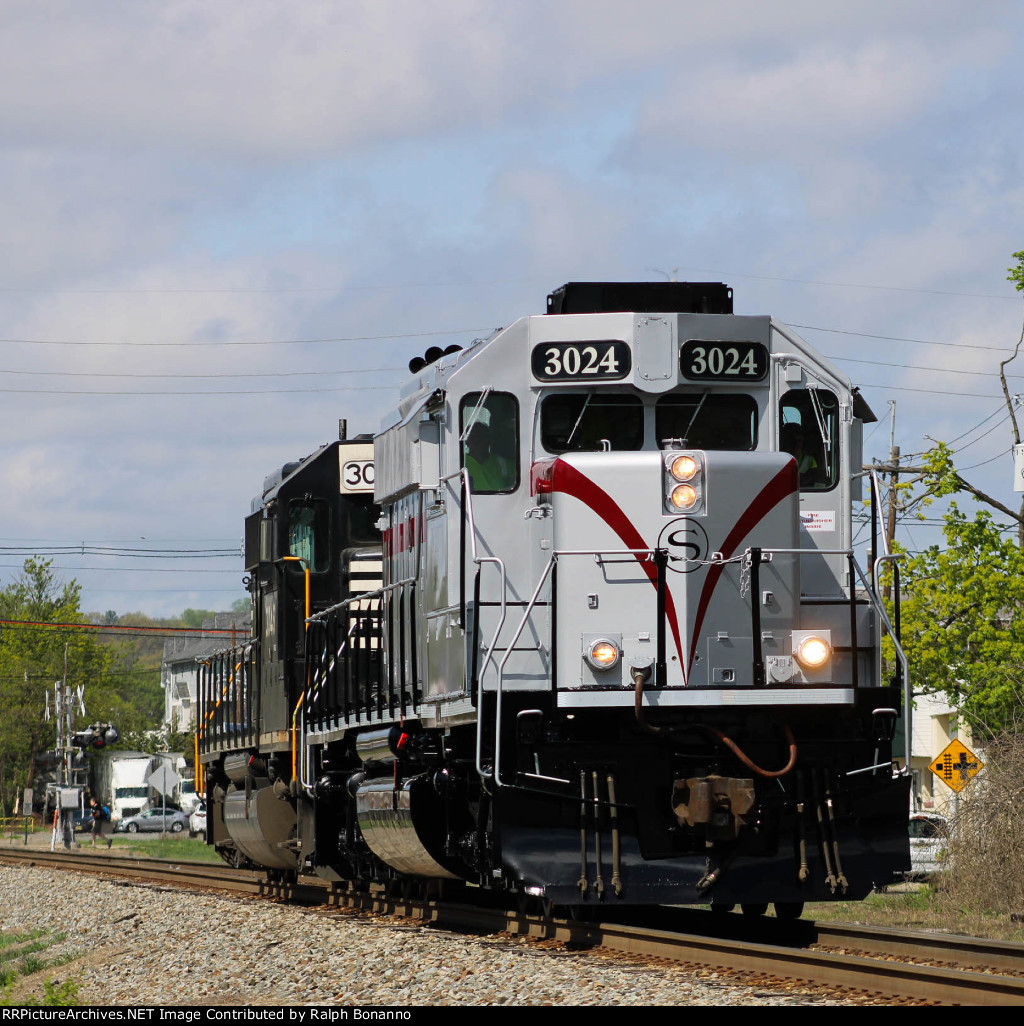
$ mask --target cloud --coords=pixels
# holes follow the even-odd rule
[[[28,3],[6,3],[0,90],[0,306],[4,339],[148,342],[118,349],[1,343],[0,438],[4,535],[59,540],[147,537],[236,539],[250,499],[270,470],[333,437],[340,416],[356,431],[373,430],[397,396],[398,374],[359,375],[360,368],[404,366],[410,356],[543,309],[545,293],[567,280],[678,276],[727,280],[736,287],[738,309],[826,327],[949,340],[1014,339],[1016,305],[934,293],[1011,291],[1003,280],[1024,213],[1016,95],[1024,16],[1014,4],[864,0],[698,3],[457,0],[216,4],[195,0]],[[830,355],[970,369],[982,356],[960,349],[928,361],[926,348],[848,336],[811,336]],[[918,438],[939,420],[933,395],[878,390],[870,399],[878,409],[898,394],[900,431]],[[863,382],[931,386],[947,376],[840,363]],[[136,597],[125,582],[91,604],[174,611],[175,596]],[[158,342],[273,341],[354,336],[367,341],[284,346],[162,347]],[[975,414],[977,401],[942,400],[942,431]],[[174,396],[172,390],[272,390],[272,395]],[[164,391],[156,397],[79,396],[87,390]],[[891,291],[805,284],[812,281],[892,285]],[[441,337],[381,338],[436,330]],[[352,391],[299,391],[339,384]]]

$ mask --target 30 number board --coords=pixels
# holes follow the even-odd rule
[[[342,465],[340,492],[372,492],[374,485],[374,462],[370,460],[349,460]]]
[[[769,358],[766,346],[758,342],[688,340],[680,349],[680,371],[685,378],[700,380],[722,380],[757,381],[766,378],[769,365]]]
[[[531,356],[531,365],[533,376],[542,381],[617,380],[625,378],[631,372],[631,352],[628,343],[620,340],[565,342],[548,342],[534,346]]]

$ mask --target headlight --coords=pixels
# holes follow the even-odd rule
[[[829,660],[831,656],[831,647],[828,641],[823,637],[812,634],[803,638],[796,647],[795,655],[801,665],[808,669],[815,670],[824,666]]]
[[[694,507],[698,499],[698,494],[696,490],[692,485],[686,484],[680,484],[673,489],[670,495],[671,504],[676,508],[680,510],[688,510]]]
[[[662,456],[663,512],[669,514],[684,513],[696,516],[704,507],[705,502],[704,463],[704,455],[700,452],[665,451]]]
[[[669,469],[671,474],[674,479],[680,482],[688,482],[696,475],[699,469],[699,465],[695,459],[689,455],[681,455],[674,458],[671,463]]]
[[[607,670],[616,666],[620,658],[620,649],[612,640],[606,638],[602,638],[590,642],[584,653],[585,661],[595,670]]]

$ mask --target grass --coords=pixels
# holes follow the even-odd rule
[[[940,889],[941,883],[926,883],[870,894],[864,901],[807,903],[803,917],[820,921],[848,922],[872,926],[882,926],[915,931],[937,931],[1007,941],[1024,942],[1024,928],[1004,913],[993,911],[986,913],[962,913],[951,910]]]
[[[26,937],[27,943],[21,943],[14,946],[6,946],[0,950],[0,963],[8,962],[20,957],[24,958],[37,952],[42,951],[65,938],[66,934],[58,934],[49,937],[45,936],[45,931],[38,931],[35,937],[30,938]]]
[[[19,985],[25,978],[54,968],[74,959],[75,953],[64,953],[48,959],[41,957],[41,953],[64,940],[67,934],[43,930],[0,932],[0,1006],[25,1005],[64,1006],[77,1004],[78,985],[74,981],[51,979],[42,983],[42,998],[26,992]]]
[[[221,859],[212,846],[208,846],[202,839],[183,836],[153,837],[142,840],[137,835],[117,834],[113,836],[112,848],[120,854],[132,853],[160,859],[203,861],[222,863]]]

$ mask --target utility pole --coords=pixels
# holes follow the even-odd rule
[[[58,782],[53,788],[54,814],[50,851],[54,851],[59,841],[66,848],[71,848],[74,842],[74,823],[73,814],[76,809],[83,811],[82,801],[84,789],[75,785],[74,778],[73,718],[76,704],[84,716],[84,707],[80,686],[75,692],[68,686],[67,677],[68,644],[66,642],[64,653],[64,669],[62,679],[54,683],[56,731],[56,748],[59,758]]]
[[[895,401],[890,401],[891,414],[890,423],[890,460],[891,464],[889,502],[886,531],[887,542],[885,551],[892,552],[895,535],[897,510],[897,487],[899,475],[900,448],[895,445],[895,416],[896,408]],[[891,593],[891,584],[887,581],[883,589],[883,600],[889,600]]]

